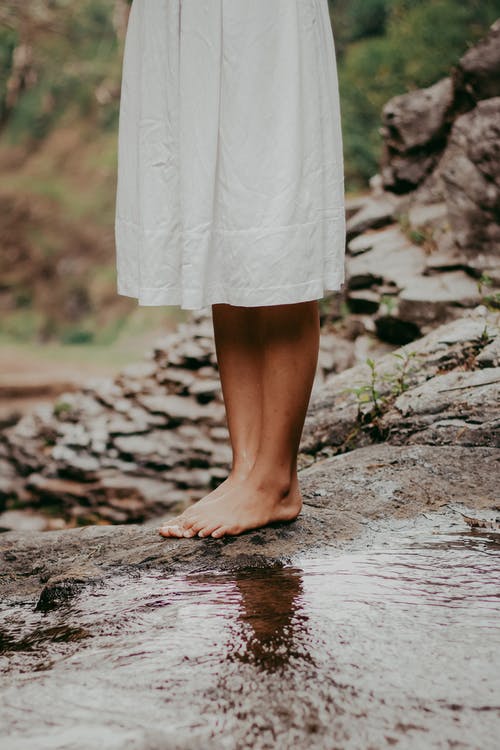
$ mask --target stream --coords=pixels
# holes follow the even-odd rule
[[[387,747],[498,750],[500,733],[500,534],[492,532],[459,530],[443,522],[438,530],[424,520],[399,523],[399,527],[351,550],[304,554],[285,567],[168,575],[158,570],[116,576],[86,590],[67,605],[49,612],[36,611],[33,601],[5,602],[0,606],[0,720],[7,750],[88,750],[94,748],[138,750],[272,748],[380,750]]]

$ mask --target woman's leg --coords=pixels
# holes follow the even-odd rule
[[[245,480],[210,502],[193,507],[192,512],[179,528],[170,530],[172,536],[212,535],[237,534],[247,529],[259,527],[276,520],[291,520],[297,516],[302,506],[297,474],[297,454],[317,365],[320,332],[318,302],[314,300],[302,303],[261,307],[256,314],[256,324],[260,320],[262,384],[261,405],[262,413],[257,453],[253,467]]]
[[[258,448],[261,427],[262,367],[262,346],[259,321],[260,317],[260,308],[233,306],[226,304],[214,304],[212,308],[215,346],[233,458],[230,478],[246,478],[254,463]]]
[[[223,304],[213,304],[212,309],[215,345],[220,378],[232,451],[232,467],[227,478],[212,491],[167,524],[164,528],[167,536],[174,535],[166,530],[175,525],[181,524],[196,512],[199,503],[203,503],[213,500],[247,477],[256,457],[261,427],[261,389],[262,366],[261,362],[262,346],[260,338],[259,313],[260,308],[253,308]]]

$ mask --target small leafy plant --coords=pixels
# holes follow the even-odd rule
[[[394,352],[393,356],[398,359],[395,373],[392,373],[387,376],[387,380],[393,384],[392,393],[395,397],[405,392],[410,386],[408,379],[409,375],[412,371],[411,363],[418,357],[417,352],[413,351],[407,352],[404,348],[402,353]]]
[[[59,417],[68,413],[72,411],[72,406],[70,403],[63,401],[59,401],[54,404],[53,411],[54,416]]]
[[[479,278],[477,282],[478,291],[481,296],[482,303],[491,311],[500,310],[500,292],[494,292],[490,294],[485,294],[484,289],[485,287],[487,289],[493,285],[493,279],[488,274],[484,273]]]
[[[366,416],[363,412],[363,407],[369,405],[368,413],[374,422],[382,415],[384,411],[397,396],[405,392],[410,387],[409,376],[413,370],[412,363],[418,356],[417,352],[403,349],[402,353],[396,352],[392,354],[397,360],[394,371],[382,375],[378,373],[375,361],[370,358],[366,358],[366,363],[370,369],[370,377],[369,382],[348,388],[344,392],[352,393],[356,397],[358,408],[358,419],[363,421]],[[392,386],[389,395],[383,395],[381,387],[382,382],[387,382]]]

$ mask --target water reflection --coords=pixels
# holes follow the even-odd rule
[[[229,651],[228,660],[252,664],[267,672],[272,672],[285,667],[296,657],[312,661],[312,657],[304,645],[307,634],[308,617],[302,605],[303,585],[303,569],[295,567],[273,568],[262,571],[248,569],[235,574],[234,582],[240,597],[241,604],[236,621],[232,628],[234,641],[239,643],[239,649]]]

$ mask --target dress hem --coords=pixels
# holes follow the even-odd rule
[[[189,310],[200,310],[215,304],[227,304],[246,307],[298,303],[323,298],[327,292],[339,292],[345,282],[345,274],[340,274],[328,280],[317,279],[297,284],[273,287],[247,288],[234,288],[228,289],[222,286],[215,287],[200,294],[200,290],[181,289],[177,287],[157,288],[135,287],[122,280],[117,279],[117,293],[121,295],[136,298],[139,306],[178,306],[182,309]]]

